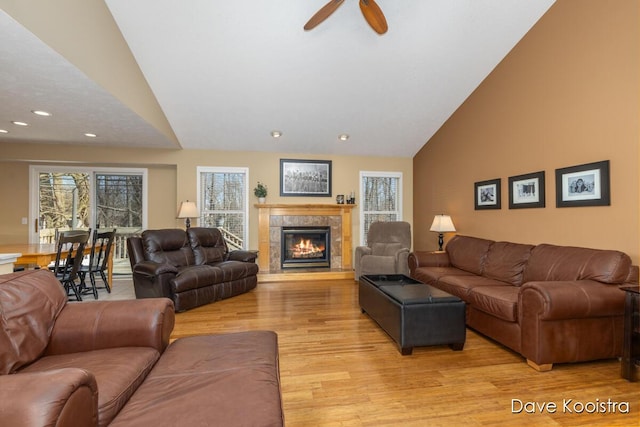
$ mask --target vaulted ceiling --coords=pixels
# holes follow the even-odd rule
[[[356,0],[347,0],[326,20],[309,32],[302,25],[329,0],[67,0],[61,3],[38,0],[0,0],[0,130],[0,141],[19,143],[40,142],[139,147],[289,152],[294,153],[412,157],[417,152],[550,7],[554,0],[376,0],[387,19],[389,31],[380,36],[366,23]],[[49,110],[51,117],[35,116],[31,110]],[[281,131],[281,138],[272,138],[271,131]],[[29,126],[16,126],[12,121],[25,121]],[[338,140],[340,134],[350,135],[347,141]],[[95,133],[95,139],[83,134]]]

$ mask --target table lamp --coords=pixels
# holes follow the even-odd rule
[[[445,232],[455,232],[456,230],[452,221],[451,217],[448,215],[441,214],[435,216],[433,222],[431,226],[430,231],[437,232],[439,233],[438,237],[439,251],[443,251],[443,245],[444,241],[443,234]]]
[[[187,200],[188,201],[181,202],[177,217],[181,219],[185,219],[186,228],[189,229],[190,227],[190,218],[195,218],[199,217],[199,213],[195,202],[191,202]]]

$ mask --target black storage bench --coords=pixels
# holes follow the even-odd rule
[[[397,344],[402,355],[411,355],[413,347],[448,344],[453,350],[462,350],[466,339],[465,314],[465,302],[457,297],[404,275],[392,274],[388,275],[362,275],[359,280],[359,302],[362,312],[368,314]]]

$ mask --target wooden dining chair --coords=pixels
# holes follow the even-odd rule
[[[106,274],[112,246],[116,231],[116,229],[109,231],[99,232],[96,230],[93,234],[92,245],[90,254],[81,265],[78,274],[80,279],[80,283],[82,294],[93,292],[94,299],[98,299],[98,288],[96,285],[96,275],[99,275],[105,286],[99,289],[106,289],[109,294],[112,291]],[[90,287],[87,286],[86,280],[87,274],[89,277]]]
[[[85,230],[68,230],[60,233],[57,244],[57,251],[55,263],[51,269],[67,292],[67,296],[74,296],[78,301],[82,301],[81,293],[79,287],[75,282],[78,277],[78,273],[84,256],[84,250],[89,238],[90,232]]]

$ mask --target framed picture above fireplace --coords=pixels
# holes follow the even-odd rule
[[[310,160],[280,159],[280,196],[297,196],[332,197],[332,162],[329,160]]]

